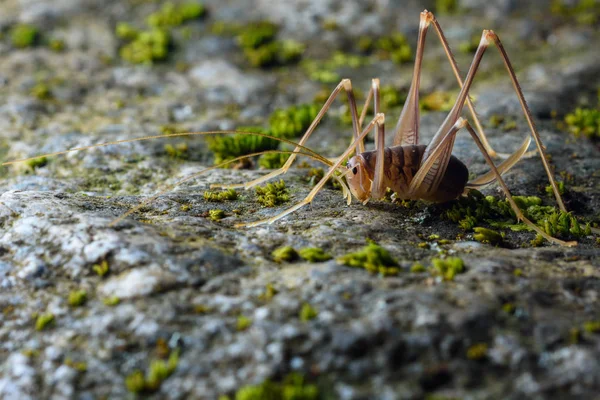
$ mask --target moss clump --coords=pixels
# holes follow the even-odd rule
[[[257,196],[256,201],[260,204],[266,207],[274,207],[289,201],[290,199],[289,192],[283,180],[279,180],[281,181],[274,183],[270,183],[264,186],[260,187],[256,187],[255,191]]]
[[[188,149],[189,150],[187,143],[182,142],[175,145],[169,144],[164,144],[164,148],[167,155],[173,158],[180,159],[189,159]]]
[[[35,328],[37,331],[41,331],[45,329],[55,322],[55,318],[53,314],[51,313],[46,313],[39,315],[36,319]]]
[[[68,304],[72,307],[78,307],[84,304],[87,300],[87,292],[84,290],[77,290],[69,293],[68,300]]]
[[[305,260],[311,262],[322,262],[327,261],[333,258],[330,254],[326,253],[322,248],[307,247],[302,249],[298,251],[299,256]]]
[[[214,153],[216,164],[248,154],[264,151],[277,149],[280,143],[276,140],[260,136],[236,134],[234,135],[212,136],[207,138],[208,147]],[[253,132],[266,134],[270,134],[269,130],[259,127],[240,127],[236,130],[246,132]]]
[[[278,109],[273,112],[269,119],[270,129],[271,135],[282,138],[293,138],[299,136],[305,132],[318,114],[319,108],[316,104],[301,104],[303,105],[293,106],[286,109]]]
[[[591,139],[600,139],[600,108],[595,109],[591,108],[576,108],[574,112],[566,115],[564,120],[567,125],[568,130],[576,136],[578,137],[582,135]]]
[[[203,196],[206,201],[211,202],[217,202],[232,201],[238,199],[238,194],[236,190],[232,189],[228,189],[220,192],[205,191]]]
[[[244,331],[248,329],[252,324],[252,319],[248,317],[241,315],[237,318],[236,325],[236,329],[239,331]]]
[[[341,79],[341,77],[337,71],[338,69],[349,68],[356,68],[368,63],[368,58],[367,57],[350,54],[338,51],[336,51],[330,58],[323,60],[306,59],[302,61],[301,66],[310,79],[319,82],[328,84],[339,83]]]
[[[304,303],[300,311],[299,316],[300,320],[306,322],[311,320],[317,317],[318,313],[318,310],[310,305],[309,303]]]
[[[114,297],[110,297],[103,299],[103,304],[104,304],[108,306],[115,306],[119,304],[120,302],[120,298],[116,296],[112,296]]]
[[[503,240],[503,235],[493,230],[481,227],[474,227],[473,230],[475,232],[474,239],[480,242],[484,243],[488,243],[494,245],[500,245]]]
[[[142,64],[151,65],[156,62],[165,60],[168,56],[171,39],[169,32],[160,28],[156,28],[145,31],[138,32],[134,39],[122,47],[119,52],[121,58],[133,64]]]
[[[435,9],[436,13],[441,14],[450,14],[455,13],[458,9],[458,0],[436,0],[435,5]]]
[[[274,286],[273,284],[269,283],[265,286],[265,291],[258,296],[260,300],[265,301],[270,301],[278,292],[278,291]]]
[[[209,211],[209,218],[213,221],[218,221],[224,218],[226,215],[224,211],[220,209],[212,209],[210,210]]]
[[[33,96],[40,100],[49,100],[53,98],[54,97],[51,89],[49,85],[43,82],[40,82],[35,85],[32,88],[30,92],[32,96]]]
[[[175,4],[171,2],[165,2],[159,11],[151,14],[147,17],[147,24],[152,27],[165,29],[179,26],[190,20],[201,18],[206,14],[206,10],[203,4],[198,2],[189,2],[182,4]]]
[[[141,370],[136,370],[126,377],[125,384],[128,390],[133,393],[152,392],[158,390],[164,381],[174,372],[177,367],[179,359],[179,350],[171,352],[167,361],[161,360],[152,360],[145,375]]]
[[[579,0],[573,1],[553,0],[551,4],[551,10],[554,15],[565,17],[569,19],[573,19],[578,23],[584,25],[592,25],[597,24],[600,20],[600,3],[595,0]]]
[[[422,97],[419,101],[420,109],[424,111],[450,111],[452,108],[456,99],[456,97],[453,93],[441,91],[436,91]]]
[[[412,50],[405,36],[399,33],[396,33],[389,36],[380,38],[376,41],[375,46],[376,53],[380,59],[388,59],[397,64],[400,64],[411,61],[413,57]]]
[[[93,270],[98,276],[103,277],[109,273],[110,269],[108,262],[109,261],[104,260],[97,264],[93,265],[92,268]]]
[[[242,49],[247,60],[252,67],[264,67],[290,64],[298,61],[301,57],[305,48],[303,44],[293,40],[289,40],[279,41],[275,40],[278,30],[278,26],[268,21],[259,21],[242,28],[237,27],[237,41]]]
[[[260,166],[266,169],[274,169],[281,168],[289,158],[289,154],[277,153],[270,153],[262,155],[259,159],[258,162]]]
[[[507,200],[499,200],[493,196],[484,196],[479,192],[472,190],[467,196],[460,199],[454,203],[450,210],[446,211],[446,217],[452,221],[458,223],[460,227],[466,230],[470,230],[481,223],[486,222],[496,228],[509,228],[515,231],[530,230],[525,224],[515,224],[515,215]],[[581,237],[591,234],[591,229],[589,223],[582,227],[579,222],[571,213],[567,213],[551,206],[543,206],[541,198],[534,196],[513,196],[514,201],[524,214],[528,218],[551,236],[564,237]]]
[[[36,42],[39,36],[39,31],[35,26],[27,24],[18,24],[11,29],[10,36],[11,42],[14,47],[19,48],[27,48],[33,46]]]
[[[61,52],[65,50],[66,46],[65,42],[60,39],[54,38],[49,41],[48,46],[52,51],[57,52]]]
[[[600,333],[600,321],[588,321],[583,324],[583,328],[585,332],[592,333]]]
[[[458,257],[449,257],[445,259],[433,258],[432,263],[433,269],[432,274],[442,276],[444,279],[449,281],[454,280],[455,276],[460,273],[464,272],[464,264],[462,259]]]
[[[468,348],[466,354],[468,359],[473,360],[480,360],[484,359],[487,355],[488,349],[488,345],[485,343],[477,343]]]
[[[299,374],[290,374],[280,383],[272,382],[268,380],[259,385],[246,386],[239,389],[235,395],[235,400],[315,400],[319,399],[320,395],[319,391],[316,385],[309,384],[305,383],[304,377]]]
[[[297,251],[291,246],[283,246],[274,250],[271,254],[274,261],[279,262],[289,262],[297,260],[299,256]]]
[[[350,267],[359,268],[363,268],[372,273],[378,273],[384,276],[397,275],[399,271],[398,264],[397,262],[386,249],[372,242],[371,242],[357,252],[348,254],[337,258],[337,261],[342,264]]]
[[[34,169],[43,167],[47,165],[49,160],[45,157],[38,157],[40,158],[35,158],[27,161],[26,164],[29,168]]]
[[[131,41],[136,39],[140,32],[128,23],[122,21],[117,23],[115,30],[115,33],[118,38],[126,40]]]

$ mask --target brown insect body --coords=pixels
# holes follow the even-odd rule
[[[436,190],[432,192],[412,195],[408,195],[408,189],[413,178],[419,169],[427,146],[423,145],[405,145],[385,148],[384,157],[384,186],[392,190],[398,199],[405,200],[422,200],[434,202],[444,202],[456,199],[463,193],[468,180],[468,169],[457,157],[451,156],[447,168],[439,185]],[[359,162],[364,170],[362,177],[362,186],[369,189],[374,178],[377,159],[377,152],[374,150],[361,153],[349,161],[348,168],[352,169]],[[362,201],[366,201],[369,197],[363,198],[359,195],[354,195]],[[349,188],[352,192],[353,186],[350,182]],[[364,190],[365,194],[370,190]],[[351,174],[348,179],[352,179]]]

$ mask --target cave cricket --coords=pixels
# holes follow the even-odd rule
[[[363,203],[383,198],[388,190],[393,191],[397,199],[445,202],[459,198],[470,190],[498,182],[518,220],[549,241],[564,246],[575,246],[578,242],[561,240],[549,235],[525,216],[515,202],[502,176],[524,156],[533,137],[560,211],[567,211],[547,160],[546,153],[508,56],[498,36],[492,30],[484,30],[465,80],[461,79],[458,67],[441,27],[432,13],[425,10],[420,15],[419,32],[412,81],[405,104],[394,130],[393,147],[385,147],[385,115],[380,109],[380,80],[373,79],[362,111],[359,117],[351,80],[343,79],[332,92],[319,112],[298,143],[261,133],[225,131],[175,133],[168,137],[237,133],[268,137],[295,146],[294,151],[271,150],[245,155],[208,168],[181,180],[126,212],[110,224],[114,225],[173,188],[208,171],[242,159],[268,153],[291,154],[283,166],[257,179],[241,184],[212,186],[223,188],[241,188],[248,189],[287,172],[298,154],[306,156],[329,166],[323,177],[303,200],[272,217],[235,226],[251,227],[276,221],[310,203],[330,178],[337,179],[342,188],[344,197],[349,205],[353,196]],[[489,144],[468,93],[485,51],[493,43],[501,56],[526,119],[531,133],[517,150],[496,167],[492,159],[499,156]],[[430,26],[433,26],[445,52],[453,72],[461,89],[452,108],[428,145],[419,144],[419,88],[426,34]],[[342,92],[346,92],[352,120],[353,141],[339,157],[330,160],[305,146],[305,144],[336,98]],[[452,153],[456,135],[463,127],[470,134],[491,169],[488,173],[468,182],[468,168]],[[72,149],[3,163],[7,165],[34,159],[103,146],[166,137],[161,135],[123,140]],[[364,141],[370,131],[375,131],[375,150],[366,151]],[[363,128],[366,112],[373,101],[374,118]],[[475,127],[460,114],[466,104]]]

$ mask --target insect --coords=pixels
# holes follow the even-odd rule
[[[445,202],[456,199],[471,189],[498,182],[517,218],[549,241],[566,246],[575,246],[577,242],[560,240],[549,235],[525,217],[513,199],[501,175],[506,172],[524,156],[533,137],[559,207],[562,211],[566,209],[547,161],[545,151],[506,51],[497,35],[492,30],[484,30],[478,46],[464,82],[461,78],[457,65],[440,25],[432,13],[426,10],[421,13],[415,63],[412,80],[407,99],[395,128],[393,146],[385,148],[385,116],[380,109],[380,98],[379,79],[373,79],[362,112],[359,117],[351,81],[345,78],[337,85],[304,135],[298,143],[280,139],[294,145],[295,149],[282,167],[252,181],[234,185],[212,185],[223,188],[250,188],[287,172],[298,155],[305,155],[329,165],[329,169],[303,200],[270,218],[239,225],[250,227],[274,222],[310,203],[330,178],[338,179],[342,186],[344,197],[349,205],[353,196],[365,204],[371,199],[381,199],[389,188],[401,199],[418,199],[436,202]],[[531,133],[516,152],[510,155],[496,167],[492,159],[498,155],[489,144],[468,94],[484,53],[490,44],[494,44],[499,51],[528,123]],[[428,145],[419,144],[419,89],[426,34],[430,26],[434,27],[458,83],[461,88],[454,105]],[[342,90],[346,93],[350,107],[354,141],[335,161],[329,161],[304,145]],[[451,153],[456,135],[463,127],[467,130],[483,155],[491,171],[469,182],[467,167]],[[364,140],[370,131],[375,131],[375,151],[365,151]],[[111,144],[150,139],[159,137],[155,136],[91,146],[52,154],[58,154]],[[373,100],[375,117],[363,128],[367,109]],[[117,219],[120,220],[166,192],[166,189]],[[460,115],[466,103],[477,132],[469,121]],[[176,134],[171,136],[224,133],[220,132],[195,132]],[[177,184],[194,178],[201,173],[219,166],[218,165],[184,179]],[[354,153],[345,165],[341,165]],[[346,177],[346,184],[340,177]]]

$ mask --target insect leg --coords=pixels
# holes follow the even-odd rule
[[[376,163],[374,177],[371,188],[371,198],[376,199],[384,198],[386,189],[383,183],[383,179],[385,175],[384,167],[385,165],[385,126],[383,122],[377,125],[377,131],[375,139],[376,153]],[[372,87],[375,94],[374,98],[375,98],[374,104],[375,114],[378,115],[380,106],[379,91],[379,79],[374,79],[372,83]]]
[[[565,246],[573,247],[577,245],[577,242],[573,241],[566,242],[553,237],[549,235],[528,219],[523,214],[513,199],[507,186],[486,150],[477,134],[467,121],[466,123],[466,128],[471,135],[487,162],[504,192],[511,207],[515,213],[518,220],[523,221],[524,223],[546,239],[552,242]]]
[[[302,146],[304,145],[324,116],[337,96],[342,90],[346,91],[350,105],[353,127],[354,137],[359,137],[359,128],[356,102],[350,79],[343,79],[332,92],[327,100],[301,139],[298,144]],[[297,155],[292,154],[281,168],[275,170],[259,178],[242,184],[220,185],[212,185],[212,187],[227,188],[241,188],[248,189],[287,172]],[[364,144],[360,141],[355,144],[359,147],[359,152],[364,152]],[[299,146],[293,152],[300,151]]]
[[[513,68],[506,52],[498,36],[493,31],[489,31],[488,37],[494,42],[500,53],[504,62],[506,68],[511,79],[512,84],[517,95],[530,129],[535,141],[541,157],[543,165],[545,169],[557,202],[561,211],[567,211],[560,194],[552,172],[548,163],[546,156],[545,148],[542,143],[540,136],[536,128],[530,111],[527,104]]]
[[[434,27],[438,37],[443,47],[454,74],[459,85],[462,89],[463,83],[459,69],[453,54],[450,48],[447,40],[442,30],[440,25],[434,15],[429,11],[429,18]],[[471,118],[474,123],[480,138],[490,156],[494,158],[499,155],[491,146],[488,141],[478,117],[475,111],[474,106],[469,96],[467,98],[467,106],[469,109]],[[503,158],[509,155],[502,154]]]
[[[308,204],[313,200],[317,193],[321,190],[328,180],[341,165],[344,160],[354,151],[358,141],[363,140],[372,129],[377,125],[382,125],[385,119],[384,114],[381,113],[376,115],[374,119],[370,122],[360,134],[329,169],[322,179],[318,182],[306,197],[301,201],[273,217],[249,223],[241,224],[237,224],[236,227],[252,227],[267,223],[272,223]]]
[[[430,23],[428,11],[425,11],[420,14],[420,21],[416,55],[412,80],[408,95],[395,129],[393,145],[414,145],[418,144],[419,134],[418,136],[419,126],[419,93],[421,68],[426,35],[428,27]]]

